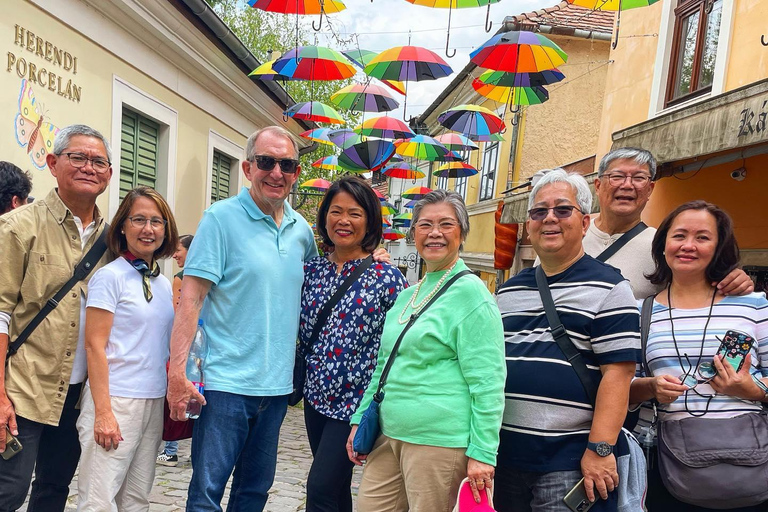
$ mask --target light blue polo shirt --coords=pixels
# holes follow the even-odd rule
[[[250,196],[245,186],[237,196],[217,202],[205,211],[189,250],[184,270],[185,276],[199,277],[213,282],[201,312],[210,351],[203,368],[206,389],[250,396],[276,396],[292,392],[292,373],[299,322],[300,304],[304,262],[318,255],[312,231],[305,219],[285,203],[283,219],[279,229],[272,217],[263,213]]]

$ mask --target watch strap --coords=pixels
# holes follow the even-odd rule
[[[587,447],[587,448],[595,452],[599,455],[604,457],[613,453],[615,449],[615,445],[612,445],[606,442],[589,442],[588,440]],[[598,446],[600,445],[606,445],[610,448],[610,452],[609,453],[605,455],[601,455],[599,451],[598,450]]]

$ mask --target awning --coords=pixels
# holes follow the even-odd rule
[[[505,203],[500,222],[505,224],[522,223],[527,220],[528,203],[530,195],[530,191],[526,191],[519,193],[510,195],[504,198]],[[591,213],[599,213],[599,202],[598,202],[594,187],[594,180],[598,174],[594,173],[585,176],[590,188],[593,197]]]
[[[638,147],[651,151],[661,164],[768,142],[768,79],[766,79],[674,111],[614,133],[612,150],[623,147]]]

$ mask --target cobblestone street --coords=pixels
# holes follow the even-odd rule
[[[312,458],[304,427],[303,410],[290,406],[281,430],[276,477],[270,492],[269,500],[265,512],[289,512],[305,510],[305,485]],[[154,488],[150,498],[151,503],[150,511],[159,512],[184,511],[188,485],[192,471],[190,460],[190,440],[179,442],[179,464],[175,467],[157,466]],[[66,512],[76,512],[77,494],[77,475],[71,486],[70,495]],[[357,467],[353,479],[353,494],[356,494],[362,472]],[[229,484],[221,506],[225,509],[229,492]],[[19,510],[26,512],[26,505]]]

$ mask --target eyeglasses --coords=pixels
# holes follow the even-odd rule
[[[256,155],[252,160],[260,170],[269,172],[273,170],[276,163],[279,164],[281,172],[287,174],[292,174],[297,171],[299,164],[299,160],[289,159],[277,159],[273,157],[264,155]]]
[[[549,208],[543,207],[530,209],[528,212],[530,219],[536,221],[543,221],[547,216],[549,211],[552,210],[556,218],[561,219],[565,219],[572,216],[574,209],[580,213],[584,213],[582,210],[575,206],[571,205],[562,205]]]
[[[141,216],[129,216],[128,219],[132,227],[137,228],[144,228],[148,222],[153,229],[158,230],[165,227],[167,220],[162,218],[156,217],[148,218]]]
[[[90,162],[92,167],[96,172],[101,174],[107,172],[111,165],[110,161],[99,157],[91,158],[81,153],[72,152],[64,153],[62,154],[66,155],[71,165],[76,168],[83,168],[87,162]]]
[[[434,224],[428,221],[421,221],[416,224],[415,227],[416,230],[421,233],[430,233],[437,227],[438,231],[442,233],[449,232],[459,226],[458,222],[453,221],[449,221],[445,220],[447,221],[442,221],[437,224]]]
[[[651,181],[651,176],[644,174],[626,175],[622,173],[611,173],[603,176],[603,177],[607,178],[610,185],[616,187],[624,184],[627,179],[629,179],[632,185],[636,188],[640,188],[646,185]]]

